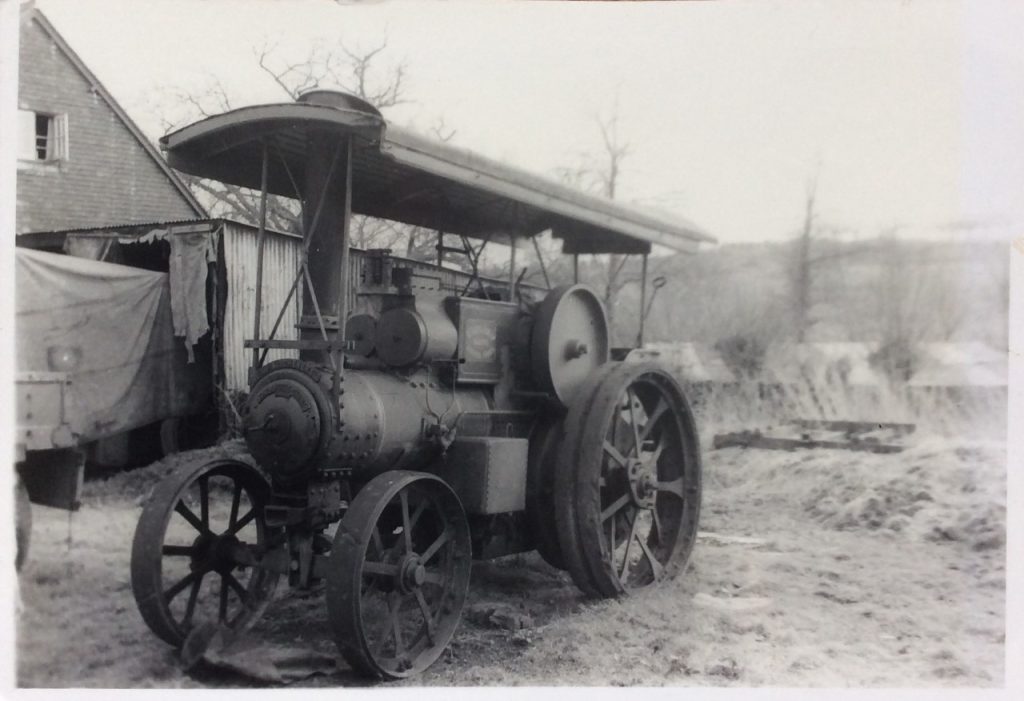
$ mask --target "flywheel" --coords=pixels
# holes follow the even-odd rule
[[[552,393],[565,407],[569,406],[577,391],[596,369],[608,361],[610,349],[608,323],[603,305],[595,293],[586,285],[577,284],[554,288],[537,307],[531,339],[531,364],[534,378],[542,390]]]
[[[468,590],[472,554],[468,521],[458,497],[444,481],[430,474],[405,471],[388,471],[374,478],[359,491],[337,529],[330,557],[326,594],[328,617],[337,644],[346,661],[363,675],[386,679],[405,678],[422,672],[440,657],[456,630]]]
[[[701,500],[701,467],[698,437],[693,416],[682,389],[668,372],[655,364],[610,362],[580,388],[565,419],[565,434],[559,450],[554,492],[556,520],[561,554],[575,583],[587,594],[604,597],[620,596],[672,576],[687,563],[696,536]]]

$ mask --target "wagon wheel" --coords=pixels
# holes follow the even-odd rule
[[[581,557],[582,552],[578,535],[575,490],[579,445],[595,392],[610,374],[620,367],[622,363],[608,362],[598,368],[580,387],[564,420],[564,428],[555,457],[557,468],[554,477],[554,512],[559,549],[565,569],[569,571],[574,581],[583,592],[591,596],[598,596],[599,593],[586,570]]]
[[[146,505],[135,532],[131,558],[132,589],[142,617],[156,635],[171,645],[180,646],[192,629],[202,621],[215,621],[238,632],[251,626],[264,611],[276,587],[278,574],[253,566],[266,547],[270,532],[264,521],[263,510],[269,495],[269,484],[254,468],[235,460],[216,460],[182,467],[160,482]]]
[[[556,482],[560,543],[573,579],[584,592],[606,597],[621,595],[671,576],[685,564],[694,544],[700,507],[701,473],[698,439],[692,414],[681,388],[666,371],[653,364],[608,363],[610,367],[596,377],[578,397],[568,415],[560,457],[567,469],[557,473]]]
[[[339,526],[331,552],[326,594],[328,615],[338,647],[349,664],[362,674],[393,680],[414,675],[429,667],[443,652],[457,627],[468,589],[472,553],[468,523],[459,500],[449,486],[435,476],[417,472],[391,471],[378,476],[360,490]]]

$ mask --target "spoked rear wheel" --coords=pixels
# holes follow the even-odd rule
[[[253,467],[234,460],[219,460],[182,467],[159,483],[145,507],[134,536],[131,560],[132,591],[144,620],[159,638],[178,647],[199,622],[211,621],[241,632],[261,616],[275,589],[279,575],[254,566],[259,553],[266,549],[269,533],[262,514],[269,495],[269,484]]]
[[[468,589],[472,556],[468,523],[457,496],[441,479],[425,473],[390,471],[375,478],[360,490],[339,526],[332,550],[326,593],[328,613],[338,647],[349,664],[364,675],[387,679],[403,678],[422,672],[442,655],[457,627]]]
[[[566,421],[566,437],[560,453],[564,469],[556,476],[556,502],[559,507],[559,535],[567,565],[577,585],[587,593],[608,597],[623,595],[672,575],[687,562],[696,535],[701,493],[701,470],[698,439],[692,414],[681,388],[667,372],[653,364],[611,363],[575,400]]]

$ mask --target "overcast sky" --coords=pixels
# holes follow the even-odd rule
[[[817,171],[821,223],[864,237],[898,224],[906,236],[948,235],[997,237],[1024,234],[1024,27],[1024,3],[868,2],[565,3],[393,2],[338,4],[325,0],[38,0],[37,4],[151,137],[162,134],[159,114],[176,112],[167,96],[171,90],[199,91],[215,77],[228,89],[235,105],[279,100],[282,94],[256,66],[253,47],[274,41],[282,59],[300,59],[316,41],[369,47],[388,36],[388,60],[406,60],[413,105],[392,114],[394,120],[425,128],[440,114],[457,131],[455,143],[547,175],[601,148],[596,117],[619,105],[620,132],[632,145],[620,180],[621,198],[683,214],[725,242],[786,238],[800,228],[807,184]],[[973,230],[955,229],[962,221],[982,224]]]

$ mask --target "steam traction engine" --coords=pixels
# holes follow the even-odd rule
[[[170,164],[186,172],[260,190],[264,213],[269,195],[293,197],[303,209],[303,263],[267,338],[261,336],[262,289],[256,289],[250,392],[243,412],[246,443],[257,467],[233,459],[186,465],[160,482],[144,509],[132,547],[132,587],[143,619],[162,640],[179,646],[201,620],[244,631],[265,610],[281,577],[297,588],[325,580],[327,613],[337,644],[350,665],[368,675],[393,679],[421,672],[438,658],[455,632],[469,585],[471,560],[536,549],[591,596],[614,597],[661,580],[684,566],[693,544],[699,511],[701,480],[696,430],[686,399],[673,377],[657,366],[612,361],[605,313],[598,297],[581,283],[533,294],[511,279],[497,293],[474,274],[467,285],[454,284],[445,268],[408,265],[378,251],[355,270],[348,256],[351,211],[438,229],[439,264],[446,232],[460,236],[474,266],[480,252],[469,239],[512,243],[513,273],[516,241],[550,228],[570,253],[639,252],[646,256],[652,242],[683,247],[702,237],[690,227],[669,225],[444,145],[431,143],[387,126],[372,105],[339,93],[313,92],[293,104],[250,107],[209,118],[163,138]],[[301,287],[297,339],[277,339],[283,312]]]

